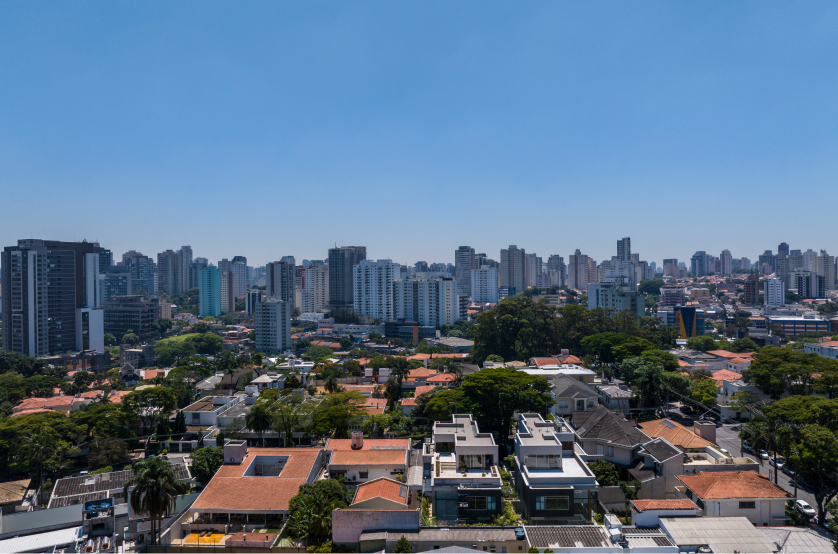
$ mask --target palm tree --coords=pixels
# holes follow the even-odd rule
[[[334,376],[329,376],[325,381],[324,385],[324,389],[329,393],[333,393],[339,388],[337,380]]]
[[[36,469],[36,484],[41,485],[43,474],[43,466],[45,462],[55,455],[59,447],[59,443],[58,438],[55,432],[47,428],[40,428],[33,433],[22,437],[19,451],[22,455],[30,464],[34,464]]]
[[[177,497],[184,494],[189,490],[189,486],[176,478],[171,464],[163,458],[156,457],[142,460],[133,464],[133,477],[124,485],[124,494],[131,507],[137,514],[150,516],[151,524],[152,544],[156,544],[163,516],[167,514],[173,514]]]
[[[245,417],[245,421],[247,428],[255,432],[262,443],[263,448],[264,446],[264,432],[270,429],[271,420],[272,416],[268,408],[261,402],[257,402],[252,407]]]
[[[405,377],[409,374],[410,370],[409,368],[409,364],[406,358],[398,357],[393,357],[393,366],[391,369],[391,375],[395,377],[400,385]]]
[[[332,529],[332,510],[347,507],[345,503],[338,501],[331,500],[318,490],[313,496],[310,502],[309,508],[310,512],[309,529],[309,535],[316,541],[325,541],[331,535]]]

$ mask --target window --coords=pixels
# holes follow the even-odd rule
[[[484,455],[478,454],[473,455],[459,455],[459,466],[465,465],[468,469],[483,469]]]
[[[472,496],[468,496],[466,499],[468,509],[473,510],[496,510],[496,497]]]
[[[614,447],[609,446],[608,449],[608,456],[610,457],[614,457],[615,454]]]
[[[567,401],[560,401],[559,404],[560,409],[567,409],[568,405],[567,406]]]
[[[561,469],[561,456],[557,455],[527,455],[525,458],[525,465],[530,469]]]
[[[368,471],[359,471],[359,478],[364,479],[368,478]]]
[[[569,501],[567,497],[545,496],[536,496],[536,510],[542,511],[545,510],[568,510],[569,506]]]
[[[739,509],[754,509],[756,508],[755,501],[740,501],[739,504]]]
[[[598,444],[597,447],[597,455],[603,455],[604,453],[604,446],[600,444]]]

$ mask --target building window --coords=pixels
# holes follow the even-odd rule
[[[466,499],[469,510],[496,510],[496,497],[468,496]]]
[[[560,401],[559,404],[560,409],[567,409],[568,406],[566,401]]]
[[[364,479],[368,478],[368,471],[359,471],[359,478]]]
[[[740,501],[739,504],[739,509],[754,509],[756,508],[755,501]]]
[[[561,468],[561,455],[529,455],[525,457],[525,465],[530,469],[557,469]]]
[[[542,511],[545,510],[568,510],[569,506],[569,501],[567,497],[543,496],[536,496],[536,510]]]
[[[609,446],[608,449],[608,456],[610,457],[614,457],[615,454],[614,447]]]

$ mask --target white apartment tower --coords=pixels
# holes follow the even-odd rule
[[[307,313],[317,312],[328,308],[329,298],[329,264],[323,264],[306,267],[304,274],[304,280],[305,286],[302,292],[302,312]]]
[[[477,269],[477,259],[475,253],[475,249],[469,246],[460,246],[455,252],[455,277],[457,281],[459,293],[462,296],[472,297],[470,273],[473,269]]]
[[[527,288],[539,286],[538,285],[539,276],[542,274],[543,264],[542,258],[537,256],[534,252],[530,254],[526,254],[525,259],[525,285]]]
[[[280,261],[266,264],[266,297],[273,298],[288,302],[291,306],[292,312],[295,305],[295,291],[296,285],[295,266],[285,261]]]
[[[281,353],[291,347],[291,326],[290,321],[292,308],[290,303],[272,298],[255,304],[254,314],[256,337],[256,351],[268,353]]]
[[[508,249],[501,249],[501,256],[499,278],[499,286],[504,287],[514,287],[517,292],[523,292],[526,287],[525,277],[526,269],[526,253],[524,249],[520,249],[515,245],[510,245]]]
[[[475,302],[487,302],[498,303],[498,272],[497,268],[484,266],[471,271],[471,290],[472,294],[471,299]]]
[[[393,282],[393,294],[396,319],[404,319],[416,321],[423,326],[435,326],[452,325],[460,318],[459,309],[459,297],[457,289],[457,283],[451,276],[433,279],[398,279]],[[473,269],[472,275],[478,271]]]
[[[550,285],[561,287],[566,284],[566,276],[567,270],[562,256],[558,255],[550,255],[547,262],[547,272],[550,279]]]
[[[785,286],[783,281],[777,278],[772,278],[764,281],[764,302],[765,306],[780,306],[785,305]]]
[[[617,241],[617,258],[621,260],[627,262],[632,261],[631,246],[631,240],[629,237],[625,237]]]
[[[720,272],[722,276],[731,276],[733,273],[733,259],[731,254],[729,250],[726,249],[721,252],[720,257]]]
[[[820,255],[816,257],[814,261],[815,265],[815,272],[824,278],[824,286],[825,290],[835,290],[835,257],[828,255],[825,250],[821,250]]]
[[[353,266],[353,295],[354,311],[358,314],[383,321],[393,320],[395,316],[395,311],[393,295],[393,282],[400,277],[400,265],[388,259],[376,260],[361,260],[358,264]]]

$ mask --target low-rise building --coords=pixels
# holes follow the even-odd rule
[[[556,378],[563,375],[572,377],[583,383],[593,383],[596,377],[596,372],[578,365],[569,364],[546,365],[539,367],[524,367],[520,369],[528,374],[541,376],[549,380]]]
[[[434,513],[439,521],[465,520],[474,521],[489,521],[502,512],[502,481],[498,468],[498,447],[491,433],[481,433],[471,414],[454,414],[451,422],[435,422],[433,429],[433,442],[424,444],[423,459],[425,475],[431,479],[425,481],[424,493],[433,499]]]
[[[447,528],[433,527],[423,528],[413,532],[393,531],[374,531],[362,533],[359,542],[359,552],[393,552],[396,542],[403,536],[407,539],[417,552],[440,551],[455,547],[457,552],[467,552],[474,550],[485,552],[503,552],[520,554],[528,550],[524,537],[518,538],[514,527],[453,527]]]
[[[579,525],[590,524],[597,504],[596,492],[597,482],[595,476],[574,450],[574,432],[562,422],[556,423],[544,421],[539,414],[518,414],[514,453],[517,491],[523,505],[523,517],[533,525]]]
[[[682,553],[702,553],[709,552],[721,554],[745,553],[752,554],[774,554],[776,550],[759,529],[755,527],[749,520],[743,517],[726,517],[702,518],[660,517],[660,527]]]
[[[365,439],[362,432],[352,432],[352,439],[328,439],[326,446],[326,461],[329,473],[332,478],[342,477],[348,483],[361,483],[381,478],[394,479],[401,477],[405,481],[409,471],[410,453],[410,439]]]
[[[580,445],[587,455],[588,461],[603,460],[627,467],[633,465],[640,455],[639,451],[642,445],[652,440],[649,436],[619,415],[600,405],[594,411],[572,412],[572,429],[575,435],[575,442]]]
[[[604,405],[611,410],[617,410],[626,415],[628,414],[635,397],[633,391],[626,385],[600,384],[595,386],[599,394],[600,403]]]
[[[580,382],[572,376],[565,375],[561,375],[550,381],[555,404],[549,408],[549,412],[561,416],[569,416],[574,411],[585,411],[595,409],[599,403],[599,398],[597,390],[584,383]]]
[[[333,510],[332,515],[332,541],[336,544],[350,547],[358,551],[361,534],[379,531],[419,533],[421,508],[408,506],[410,496],[407,485],[387,478],[379,478],[358,486],[349,508]]]
[[[631,500],[631,507],[632,525],[639,527],[659,527],[661,517],[696,517],[701,510],[690,499],[674,499],[642,500]]]
[[[711,422],[712,431],[700,422],[695,426],[693,431],[670,419],[665,418],[639,423],[638,425],[645,434],[652,438],[664,438],[671,444],[677,447],[683,452],[695,452],[702,451],[707,446],[715,446],[714,442],[707,437],[702,437],[699,433],[706,435],[712,434],[712,439],[715,440],[715,424]]]
[[[783,525],[786,521],[785,508],[786,500],[793,496],[773,483],[765,477],[754,471],[702,471],[693,475],[684,475],[677,477],[684,485],[676,488],[679,498],[685,497],[695,502],[702,511],[700,515],[710,518],[725,517],[745,517],[756,526]]]
[[[826,341],[828,342],[816,343],[804,343],[804,352],[809,353],[814,353],[820,356],[832,359],[838,359],[838,341]]]

